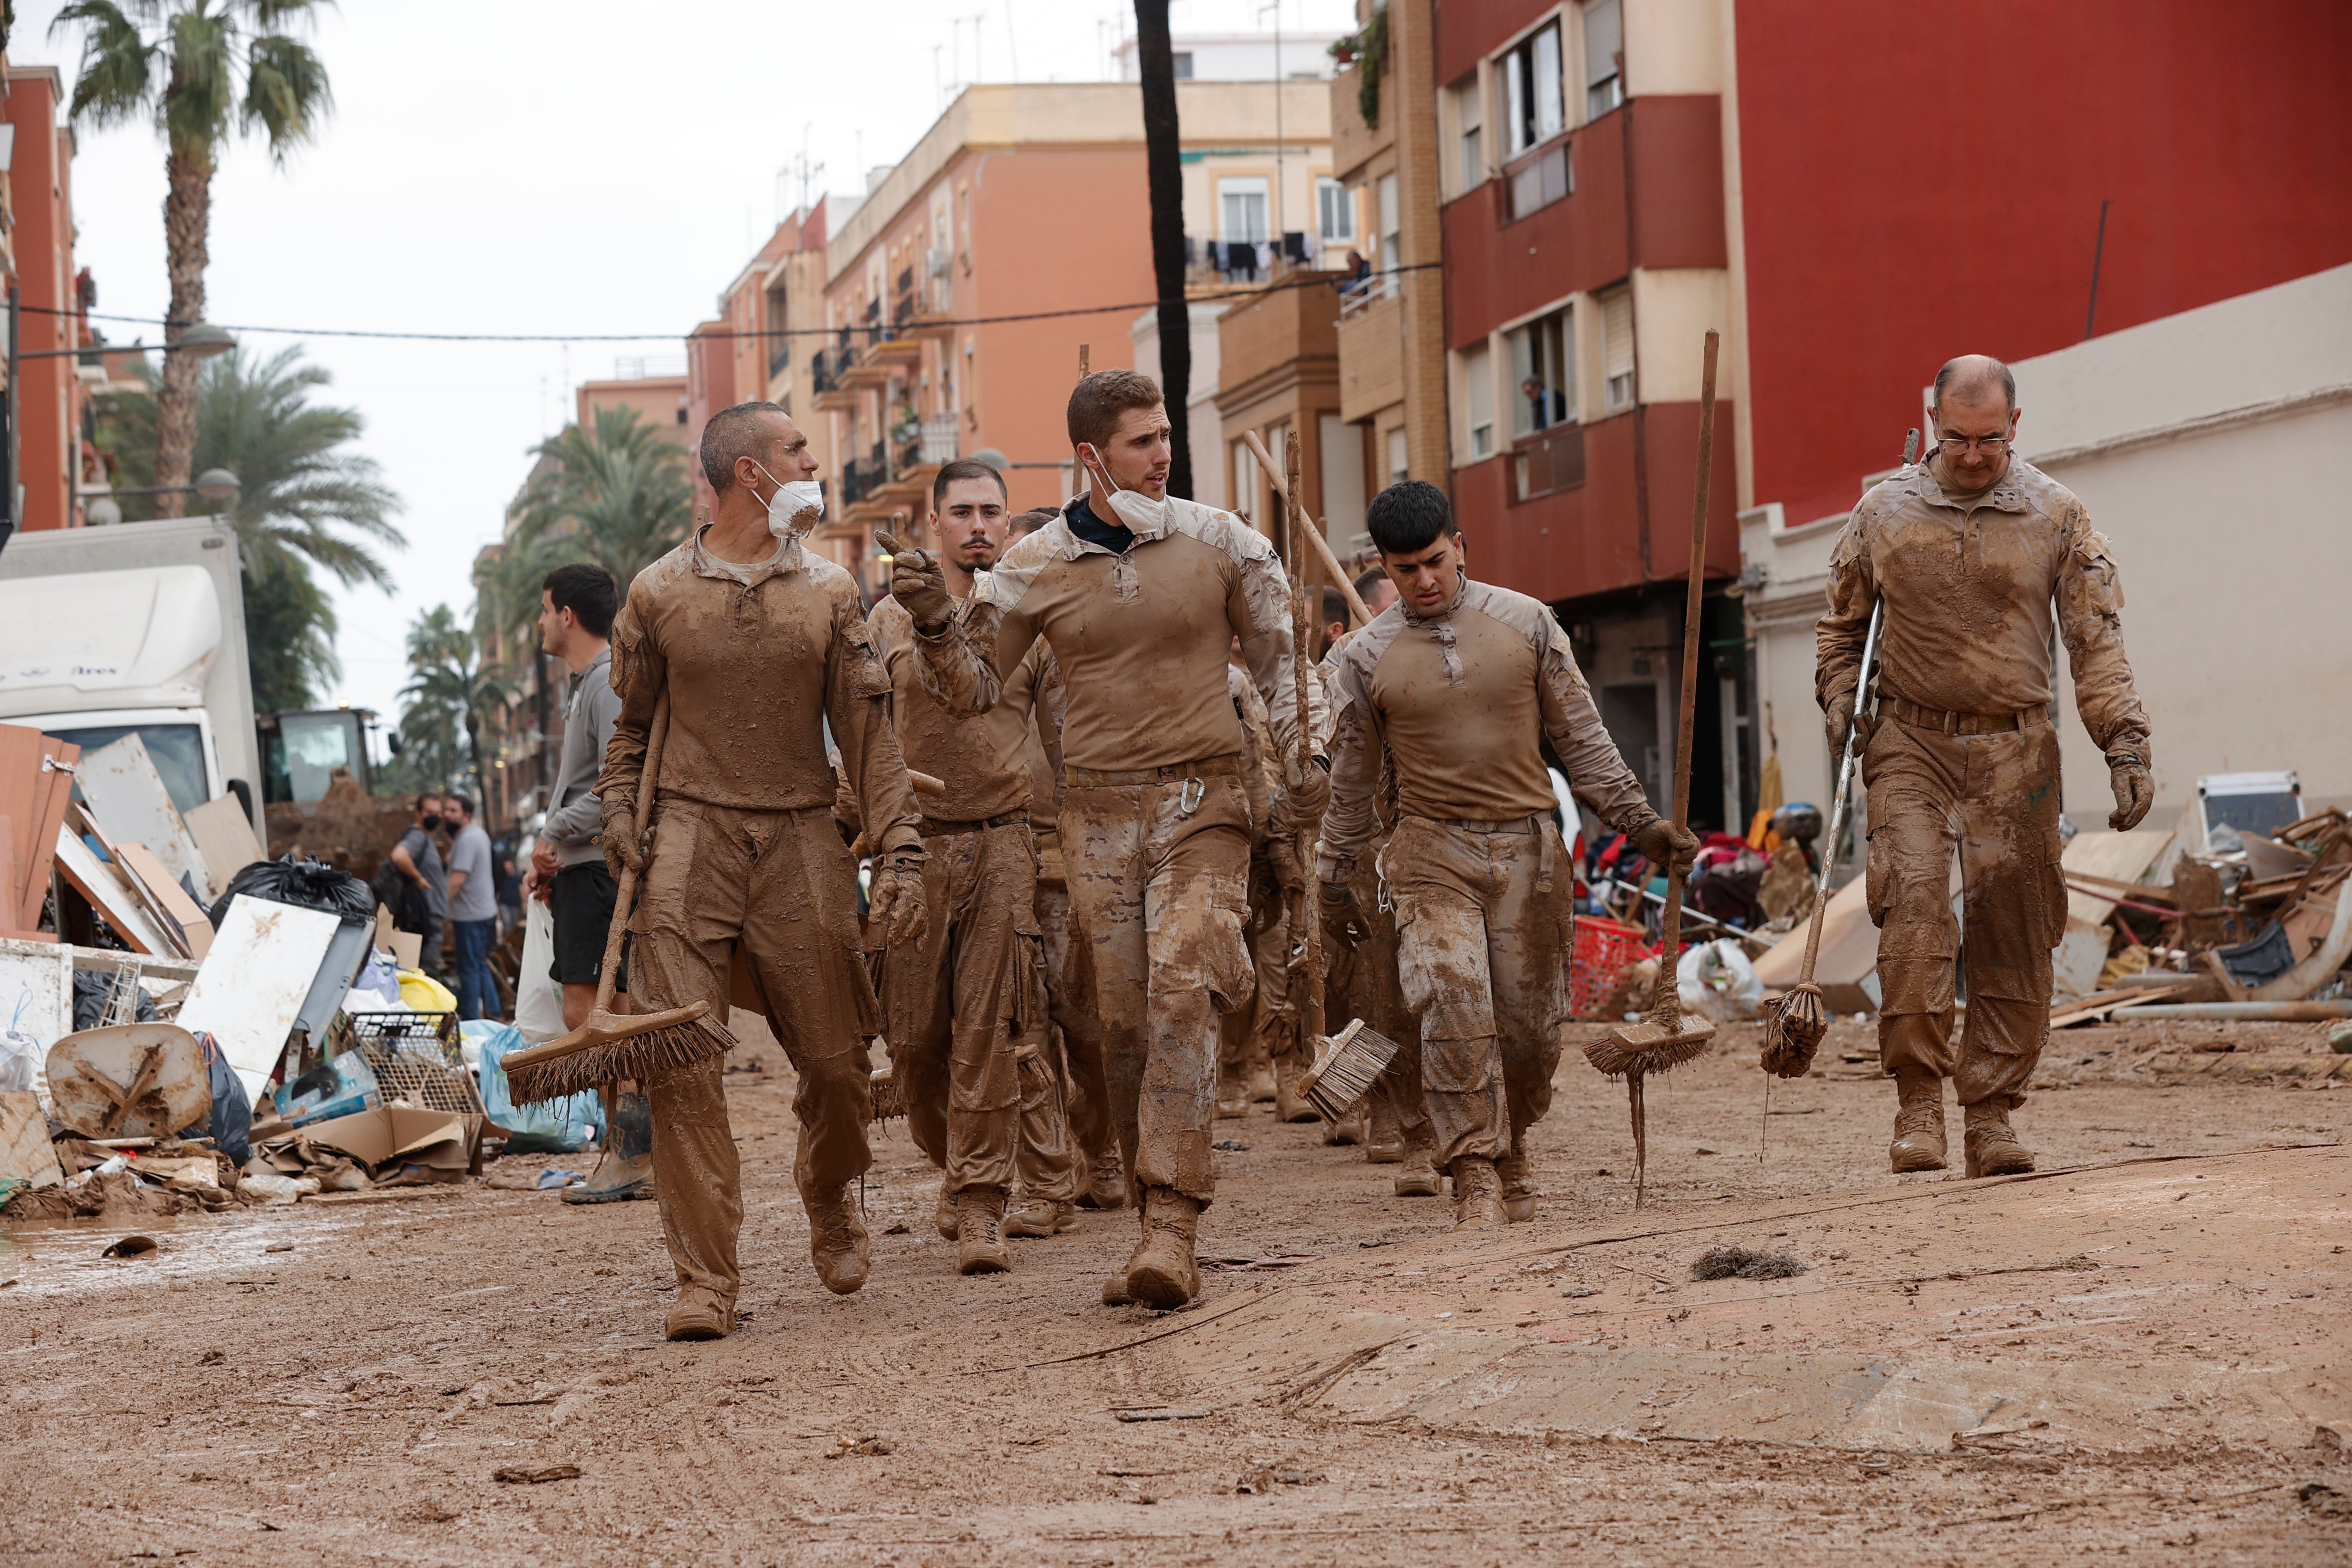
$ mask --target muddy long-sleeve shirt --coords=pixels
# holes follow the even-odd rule
[[[1872,607],[1883,596],[1886,608],[1881,640],[1881,691],[1929,710],[1988,715],[2014,712],[2053,700],[2052,616],[2068,654],[2083,722],[2103,752],[2146,751],[2149,729],[2126,655],[2120,625],[2123,594],[2111,550],[2075,496],[2029,463],[2013,458],[2004,478],[1980,493],[1947,492],[1933,461],[1906,468],[1865,494],[1833,551],[1828,590],[1830,611],[1817,625],[1817,699],[1824,709],[1855,688]]]
[[[1465,578],[1450,605],[1428,617],[1394,605],[1341,646],[1334,673],[1336,718],[1331,750],[1332,785],[1317,872],[1326,884],[1348,881],[1361,847],[1379,831],[1373,807],[1384,758],[1391,768],[1399,814],[1443,820],[1509,820],[1550,814],[1557,805],[1540,747],[1547,735],[1564,763],[1574,793],[1620,832],[1635,832],[1658,815],[1602,724],[1562,630],[1546,605],[1529,596]]]
[[[876,852],[917,847],[919,814],[886,705],[891,688],[851,576],[788,539],[768,561],[745,565],[722,561],[703,548],[705,528],[636,575],[613,627],[611,682],[622,700],[597,793],[635,800],[651,721],[665,689],[670,698],[669,726],[657,788],[660,795],[755,811],[830,807],[836,787],[823,735],[828,720]]]
[[[1029,807],[1034,790],[1030,752],[1045,749],[1037,731],[1052,720],[1040,712],[1051,653],[1044,645],[1033,645],[1004,682],[1002,697],[983,715],[957,719],[934,698],[922,681],[914,621],[896,598],[885,596],[867,617],[891,679],[893,722],[907,766],[936,776],[947,785],[945,794],[924,802],[926,816],[940,822],[982,822]]]
[[[965,611],[938,635],[917,638],[931,690],[950,713],[971,716],[992,707],[1032,644],[1045,638],[1059,665],[1066,696],[1063,751],[1066,765],[1102,773],[1149,769],[1240,752],[1243,736],[1223,671],[1235,636],[1285,756],[1296,746],[1297,710],[1292,681],[1289,588],[1269,542],[1230,513],[1171,497],[1164,524],[1134,531],[1134,543],[1118,554],[1073,532],[1067,513],[1018,542],[978,584]]]

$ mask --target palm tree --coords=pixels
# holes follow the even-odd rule
[[[1193,472],[1189,443],[1189,395],[1191,367],[1191,325],[1184,284],[1182,176],[1169,0],[1135,0],[1139,76],[1147,148],[1147,184],[1150,207],[1162,392],[1171,426],[1171,460],[1167,487],[1169,494],[1188,499],[1193,494]]]
[[[257,708],[264,711],[308,707],[317,686],[340,673],[331,649],[337,624],[331,602],[311,578],[310,565],[324,567],[347,587],[365,584],[389,590],[393,579],[376,547],[404,548],[405,538],[390,520],[402,506],[373,460],[351,449],[365,427],[356,410],[310,402],[312,390],[331,384],[325,368],[299,363],[300,349],[289,347],[257,362],[237,350],[205,363],[199,390],[194,458],[202,468],[226,468],[241,480],[232,514],[238,528]],[[156,396],[131,391],[105,397],[97,444],[115,458],[117,482],[134,487],[155,482],[160,411]],[[152,497],[125,496],[121,503],[128,521],[152,515]]]
[[[591,428],[571,424],[533,449],[539,464],[514,507],[514,526],[503,550],[478,574],[478,610],[491,626],[509,633],[525,628],[539,612],[541,578],[556,565],[583,561],[604,565],[625,591],[637,573],[684,541],[692,521],[693,500],[685,452],[627,406],[597,408]]]
[[[453,753],[454,728],[462,725],[467,740],[466,760],[474,783],[477,804],[487,814],[488,800],[479,736],[483,721],[517,700],[518,690],[501,667],[481,663],[476,637],[460,625],[446,603],[420,615],[407,632],[407,654],[414,675],[400,694],[406,701],[400,722],[404,746],[421,742]],[[443,766],[445,776],[457,773],[453,754]]]
[[[69,111],[75,122],[100,129],[149,115],[165,142],[167,185],[164,221],[171,296],[159,412],[156,484],[184,487],[194,470],[199,364],[194,356],[168,351],[188,326],[204,320],[212,177],[230,132],[262,132],[278,164],[310,139],[332,106],[324,64],[289,27],[312,22],[319,0],[69,0],[52,25],[52,34],[79,23],[88,28]],[[184,494],[160,496],[159,516],[183,516]]]

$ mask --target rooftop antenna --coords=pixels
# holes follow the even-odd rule
[[[1017,84],[1022,78],[1018,68],[1017,45],[1013,19],[1013,0],[1004,0],[1005,26],[1011,64],[1012,80]]]

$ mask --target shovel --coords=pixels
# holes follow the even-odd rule
[[[1647,1074],[1666,1070],[1704,1052],[1717,1033],[1713,1020],[1682,1012],[1677,976],[1685,870],[1671,866],[1662,917],[1662,945],[1653,1005],[1645,1020],[1619,1027],[1584,1047],[1588,1060],[1603,1074],[1626,1078],[1635,1152],[1637,1209],[1645,1198],[1646,1131],[1643,1082]],[[1692,542],[1687,588],[1674,798],[1674,822],[1687,829],[1690,782],[1714,429],[1718,332],[1706,334]]]

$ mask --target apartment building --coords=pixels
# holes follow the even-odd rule
[[[0,62],[5,120],[0,120],[0,266],[16,300],[17,350],[24,356],[92,346],[95,342],[80,316],[83,281],[75,267],[71,184],[72,132],[61,120],[66,92],[57,67]],[[93,495],[105,489],[103,464],[86,439],[89,385],[106,384],[109,374],[98,353],[82,355],[21,359],[0,370],[20,378],[4,405],[16,421],[0,446],[8,470],[0,492],[15,500],[9,520],[28,531],[82,525],[81,484],[87,468]]]

